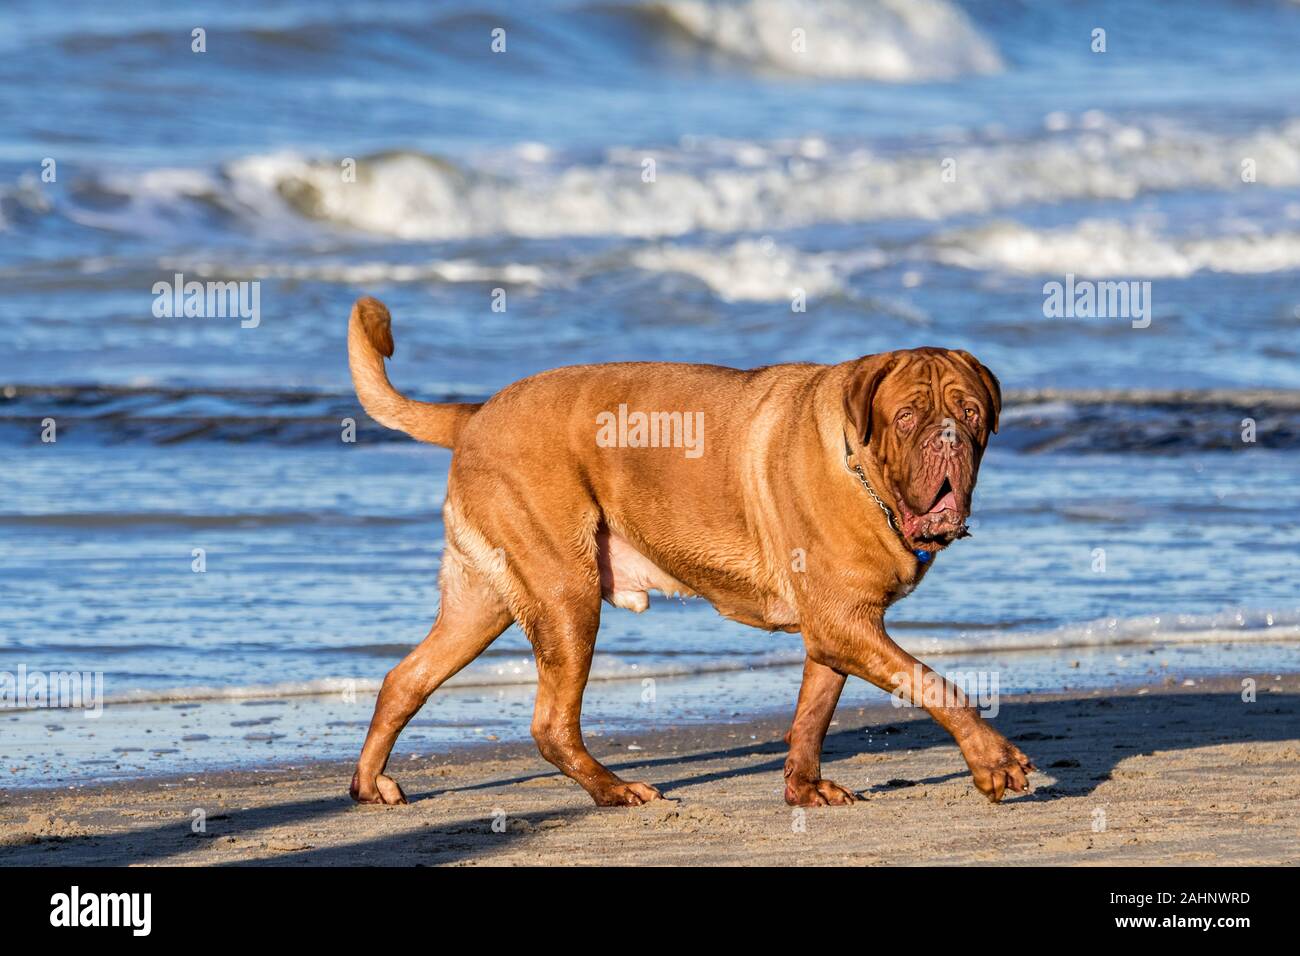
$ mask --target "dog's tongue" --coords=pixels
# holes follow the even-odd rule
[[[928,513],[933,514],[946,510],[957,510],[957,505],[955,492],[951,490],[941,498]]]

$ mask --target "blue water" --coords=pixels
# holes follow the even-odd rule
[[[1106,648],[1151,645],[1186,674],[1292,666],[1300,633],[1300,346],[1300,4],[1278,0],[1245,3],[674,0],[659,3],[314,2],[8,4],[0,28],[0,464],[8,480],[0,514],[0,669],[102,670],[110,700],[193,700],[111,706],[91,741],[66,743],[41,711],[14,712],[1,754],[18,781],[67,780],[230,759],[232,742],[273,758],[282,744],[209,731],[211,743],[183,742],[202,699],[360,690],[347,715],[287,704],[285,745],[342,754],[359,744],[366,693],[434,618],[445,454],[368,425],[351,397],[343,340],[348,304],[362,292],[383,297],[395,315],[394,381],[418,395],[480,398],[535,370],[589,361],[661,359],[749,366],[791,360],[838,361],[884,349],[933,344],[970,349],[999,374],[1009,401],[975,499],[975,536],[944,554],[921,590],[890,612],[896,636],[918,651],[975,666],[1006,654],[1004,687],[1041,688],[1119,679]],[[720,621],[707,605],[656,600],[647,616],[607,611],[594,676],[635,692],[646,677],[687,683],[660,698],[652,721],[722,717],[793,695],[800,642]],[[504,698],[499,736],[526,734],[527,641],[511,630],[438,701],[426,746],[478,733]],[[1151,283],[1148,328],[1121,317],[1046,318],[1043,284],[1067,278]],[[155,317],[155,282],[184,278],[259,283],[258,319]],[[155,728],[172,750],[138,766],[112,752]],[[339,442],[340,419],[362,420],[357,444]],[[40,441],[44,418],[56,420],[58,441]],[[193,52],[191,30],[203,28],[207,52]]]

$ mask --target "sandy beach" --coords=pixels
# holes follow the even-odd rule
[[[600,809],[524,744],[479,748],[396,762],[391,768],[412,801],[405,807],[354,807],[345,792],[350,767],[334,763],[137,781],[81,790],[0,790],[0,865],[656,865],[1095,864],[1296,865],[1300,853],[1300,674],[1255,674],[1257,700],[1243,701],[1242,676],[1182,685],[1005,698],[995,724],[1033,757],[1041,770],[1033,793],[992,806],[973,789],[957,748],[922,712],[888,707],[842,709],[828,739],[824,774],[863,796],[853,807],[796,811],[781,802],[782,718],[593,739],[592,752],[626,778],[650,781],[672,799],[633,809]]]

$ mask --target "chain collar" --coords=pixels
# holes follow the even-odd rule
[[[897,524],[893,512],[876,492],[870,483],[861,465],[856,461],[850,444],[847,435],[843,435],[844,441],[844,467],[849,473],[855,475],[865,490],[885,514],[888,525],[906,547],[907,542]],[[933,556],[932,552],[922,549],[913,549],[909,548],[920,563],[924,564],[929,562]]]

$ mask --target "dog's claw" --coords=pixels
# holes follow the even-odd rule
[[[1001,802],[1007,790],[1017,793],[1030,793],[1028,774],[1037,769],[1023,752],[1000,735],[990,729],[987,736],[963,753],[971,770],[975,786],[993,803]]]
[[[850,791],[829,780],[823,779],[810,780],[791,777],[787,779],[784,797],[787,804],[800,807],[819,806],[841,806],[853,804],[858,798]]]
[[[598,806],[639,806],[664,797],[656,788],[644,783],[618,781],[601,788],[592,794],[593,798]]]

